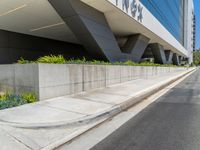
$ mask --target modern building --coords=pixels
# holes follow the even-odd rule
[[[192,55],[194,40],[194,13],[193,0],[103,0],[13,0],[0,0],[0,63],[12,63],[21,57],[26,59],[33,60],[40,56],[51,54],[62,54],[68,58],[85,57],[89,59],[97,59],[111,61],[110,62],[131,60],[138,62],[144,59],[153,58],[155,62],[163,64],[167,63],[180,64],[180,60],[187,60],[192,63]]]
[[[194,14],[193,21],[193,48],[194,52],[196,49],[195,45],[196,47],[196,16]]]

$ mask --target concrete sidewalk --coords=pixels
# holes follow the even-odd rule
[[[191,68],[188,71],[172,73],[158,77],[154,77],[147,79],[140,79],[102,89],[73,96],[55,98],[49,100],[5,110],[0,111],[0,141],[1,149],[21,149],[32,149],[36,150],[41,149],[52,149],[70,140],[107,119],[129,107],[154,92],[176,80],[192,70]]]

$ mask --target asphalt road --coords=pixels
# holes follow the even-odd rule
[[[161,97],[155,102],[148,107],[117,130],[115,132],[92,148],[92,150],[200,150],[200,71],[197,71],[194,73],[185,80],[176,86],[167,93]]]

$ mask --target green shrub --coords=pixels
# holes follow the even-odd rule
[[[124,62],[113,62],[115,63],[111,63],[111,65],[124,65]]]
[[[136,63],[130,60],[129,60],[125,62],[112,62],[114,63],[104,61],[96,60],[89,61],[84,57],[81,59],[71,59],[67,60],[61,55],[55,56],[57,55],[47,55],[49,56],[44,56],[37,59],[34,63],[45,63],[60,64],[86,64],[103,65],[119,65],[136,66],[152,66],[169,67],[177,67],[176,65],[168,64],[157,64],[153,62],[149,61],[145,61],[140,63]],[[18,59],[18,63],[21,64],[33,63],[34,62],[30,62],[32,61],[25,60],[22,58],[21,57],[19,61]]]
[[[89,62],[90,64],[99,65],[112,65],[110,64],[112,63],[103,61],[95,60],[91,60],[93,61]]]
[[[74,59],[66,60],[66,63],[69,64],[85,64],[89,63],[88,60],[87,62],[85,57],[82,58],[84,59]]]
[[[133,66],[137,65],[138,64],[130,60],[129,60],[123,63],[124,65]]]
[[[8,99],[9,99],[9,98],[11,94],[7,92],[0,95],[0,101],[4,101]]]
[[[48,55],[50,56],[45,56],[38,58],[36,62],[39,63],[45,63],[60,64],[64,64],[66,62],[65,58],[61,55],[55,56],[57,55]]]
[[[158,64],[150,62],[143,62],[138,65],[145,66],[162,66],[162,64]]]
[[[0,102],[0,110],[3,109],[14,107],[22,105],[28,103],[20,97],[20,96],[12,94],[7,94],[2,98],[6,98],[7,99],[2,99]]]
[[[37,102],[37,98],[35,94],[33,93],[24,93],[21,95],[22,96],[20,97],[28,103],[32,103]]]
[[[31,93],[24,93],[20,95],[12,94],[7,92],[4,94],[0,95],[0,110],[8,108],[10,108],[18,106],[29,103],[32,103],[37,101],[37,98],[35,94]]]
[[[19,64],[26,64],[31,63],[29,61],[24,59],[25,58],[20,57],[20,59],[16,62]]]

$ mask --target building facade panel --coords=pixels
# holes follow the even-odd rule
[[[158,19],[153,14],[142,2],[143,1],[135,0],[117,0],[119,1],[113,0],[107,0],[117,7],[130,16],[139,23],[145,28],[151,32],[148,34],[154,35],[158,36],[156,37],[161,39],[157,41],[168,49],[170,48],[173,51],[177,53],[186,57],[188,56],[188,52],[186,48],[184,46],[182,41],[182,43],[178,40],[176,38]],[[184,37],[180,35],[181,38],[180,39]],[[183,32],[179,32],[182,34],[183,34]],[[141,32],[143,31],[139,31],[137,32]],[[94,1],[96,0],[92,0]],[[158,1],[160,0],[156,0]]]
[[[172,35],[183,45],[184,41],[183,37],[184,35],[184,0],[145,0],[141,0],[141,1],[146,8],[157,18]]]

